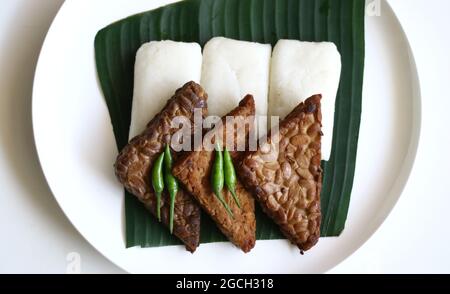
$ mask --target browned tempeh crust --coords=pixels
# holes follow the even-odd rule
[[[202,109],[203,118],[207,115],[207,95],[201,86],[192,81],[176,91],[175,95],[168,101],[163,110],[150,121],[142,134],[132,139],[128,145],[118,155],[115,165],[115,172],[117,177],[127,190],[138,198],[152,214],[156,216],[156,198],[151,183],[150,171],[153,163],[162,151],[165,145],[169,143],[171,137],[178,129],[171,129],[171,120],[178,116],[184,116],[190,119],[193,126],[194,114],[194,108]],[[174,234],[185,244],[187,251],[194,252],[199,245],[200,227],[200,208],[188,193],[180,189],[176,197],[174,219]],[[161,209],[162,222],[168,227],[169,221],[169,211],[170,203],[168,195],[165,191],[162,196]],[[178,154],[174,152],[172,157],[177,160]]]
[[[211,217],[216,223],[219,228],[229,239],[233,243],[245,252],[251,251],[255,244],[255,238],[256,226],[254,210],[254,200],[250,193],[246,191],[239,180],[235,189],[240,201],[241,209],[236,205],[230,192],[225,188],[222,193],[226,201],[233,212],[234,218],[231,218],[227,213],[221,202],[217,199],[212,190],[210,183],[210,174],[214,159],[214,151],[208,151],[203,149],[200,151],[194,151],[183,156],[174,166],[173,173],[180,181],[186,189],[191,193],[201,206]],[[254,117],[255,113],[255,106],[253,96],[247,95],[233,111],[226,116]],[[226,142],[225,135],[227,132],[235,138],[234,142],[235,146],[227,146],[231,150],[235,150],[239,140],[244,140],[248,141],[248,136],[249,128],[245,128],[245,136],[237,136],[235,127],[230,129],[225,127],[225,116],[222,120],[224,129],[220,127],[209,132],[216,132],[218,138],[222,138],[222,142]],[[230,153],[236,167],[243,152],[236,151]]]
[[[279,225],[283,233],[290,241],[298,246],[302,252],[308,250],[316,244],[320,236],[320,225],[321,221],[320,198],[322,183],[321,154],[321,95],[315,95],[299,105],[279,124],[279,132],[270,132],[267,143],[259,147],[257,151],[246,154],[238,169],[241,180],[257,199],[265,212]]]

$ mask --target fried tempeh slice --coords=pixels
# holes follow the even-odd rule
[[[184,116],[190,120],[193,127],[194,115],[194,109],[202,109],[203,118],[207,115],[207,95],[201,86],[192,81],[176,91],[175,95],[169,100],[161,112],[154,117],[148,124],[145,131],[140,135],[132,139],[128,145],[118,155],[115,165],[115,172],[117,177],[127,190],[138,198],[152,214],[156,216],[156,198],[151,183],[151,169],[152,165],[164,148],[170,141],[172,135],[179,130],[171,128],[171,119],[180,116]],[[194,252],[199,245],[200,225],[200,208],[188,193],[180,189],[176,197],[174,219],[174,234],[185,244],[187,251]],[[167,227],[169,224],[169,213],[170,203],[168,194],[165,190],[161,198],[161,220]],[[173,152],[173,159],[177,159],[178,154]]]
[[[270,132],[266,143],[261,144],[257,151],[246,154],[238,168],[238,173],[241,180],[257,199],[265,212],[280,226],[282,232],[289,240],[300,248],[301,252],[308,250],[316,244],[320,235],[321,212],[320,207],[320,196],[322,184],[321,153],[321,95],[316,95],[309,98],[298,106],[280,123],[278,132],[274,131]]]
[[[226,202],[230,207],[233,213],[234,219],[229,215],[222,204],[215,195],[210,184],[210,175],[214,159],[215,151],[208,151],[204,148],[200,151],[194,151],[183,156],[174,166],[173,173],[180,181],[187,191],[189,191],[202,207],[211,217],[215,222],[219,228],[228,238],[233,243],[245,252],[249,252],[255,246],[255,240],[256,224],[254,210],[254,200],[250,193],[245,190],[242,184],[238,181],[236,187],[236,192],[241,205],[241,209],[237,206],[230,192],[224,187],[222,194]],[[248,134],[251,127],[240,128],[230,124],[231,128],[226,126],[226,116],[222,120],[222,125],[212,130],[205,135],[205,138],[215,132],[216,136],[221,142],[227,142],[227,146],[229,150],[237,150],[236,146],[242,146],[242,140],[247,141]],[[255,112],[255,104],[252,95],[247,95],[234,110],[227,115],[228,117],[243,118],[254,118]],[[235,151],[231,151],[230,155],[236,167],[244,152]],[[234,146],[229,146],[231,139],[225,140],[231,136],[234,138],[233,142]],[[244,135],[238,134],[237,130],[244,131]]]

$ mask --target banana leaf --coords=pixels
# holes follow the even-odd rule
[[[186,0],[126,18],[110,25],[99,31],[95,39],[95,53],[98,76],[109,111],[117,144],[119,151],[127,144],[132,104],[135,54],[142,44],[150,41],[167,39],[188,42],[197,42],[202,46],[213,37],[222,36],[235,39],[274,44],[280,39],[296,39],[304,41],[328,41],[336,43],[342,57],[342,74],[336,102],[336,109],[331,159],[322,163],[324,171],[323,188],[321,199],[322,219],[321,236],[338,236],[344,229],[347,216],[353,182],[361,113],[361,108],[365,45],[364,32],[365,0]],[[125,191],[126,235],[126,247],[138,246],[147,247],[181,244],[147,212],[134,196]],[[279,239],[283,237],[276,225],[257,208],[257,239]],[[226,240],[213,223],[206,215],[202,215],[201,236],[201,243],[222,241]]]

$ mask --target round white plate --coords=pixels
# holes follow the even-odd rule
[[[60,206],[73,224],[86,239],[106,257],[125,270],[132,273],[315,273],[329,270],[355,251],[374,233],[395,205],[406,182],[413,164],[419,138],[420,122],[420,106],[419,87],[416,70],[408,43],[401,27],[389,5],[382,1],[380,16],[366,16],[366,61],[363,100],[363,109],[355,177],[347,224],[343,234],[337,238],[322,238],[314,249],[301,256],[296,248],[284,240],[272,241],[258,241],[255,248],[248,254],[244,254],[229,243],[202,244],[194,255],[187,253],[182,246],[125,249],[124,239],[123,198],[123,189],[114,176],[112,167],[117,151],[109,116],[97,79],[94,57],[94,37],[98,30],[110,23],[132,14],[155,8],[173,1],[110,0],[82,1],[67,0],[54,21],[43,47],[36,72],[33,96],[33,123],[35,140],[42,168],[49,185]]]

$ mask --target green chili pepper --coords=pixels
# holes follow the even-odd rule
[[[166,145],[164,153],[165,153],[164,162],[164,178],[167,189],[169,193],[170,199],[170,209],[169,228],[171,233],[173,233],[174,208],[175,204],[175,200],[178,190],[178,183],[176,179],[172,174],[172,158],[170,149],[169,145]]]
[[[227,188],[231,193],[238,207],[241,208],[241,206],[238,198],[236,194],[236,183],[237,181],[235,169],[229,152],[225,146],[223,155],[224,173],[225,184]]]
[[[225,208],[228,214],[233,218],[233,214],[227,203],[225,201],[221,193],[223,189],[224,185],[223,161],[223,158],[221,149],[218,143],[217,142],[216,147],[215,158],[212,169],[211,178],[211,183],[213,191],[216,196]]]
[[[161,195],[164,189],[163,165],[164,157],[164,153],[161,153],[155,162],[152,169],[152,183],[154,191],[156,196],[157,206],[156,210],[157,212],[157,217],[160,222],[161,220],[161,216],[160,212],[161,208]]]

